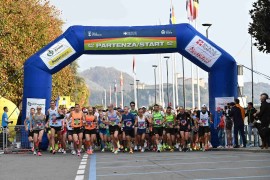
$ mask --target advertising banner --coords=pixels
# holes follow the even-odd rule
[[[228,103],[234,102],[234,97],[217,97],[216,99],[215,97],[215,102],[216,112],[218,108],[220,108],[224,110],[224,107],[227,106]]]
[[[49,69],[52,69],[67,59],[71,56],[76,53],[76,52],[70,44],[64,37],[63,39],[59,41],[51,47],[46,51],[40,55],[40,57]]]
[[[45,111],[46,99],[41,99],[31,98],[27,98],[27,102],[26,115],[29,116],[30,114],[30,110],[31,108],[35,108],[36,111],[37,106],[41,106],[42,108],[42,113],[45,114],[46,109]]]
[[[198,36],[195,36],[191,41],[186,47],[185,50],[190,54],[199,60],[207,66],[209,67],[209,68],[213,66],[213,65],[218,59],[222,54],[222,53],[215,48],[204,40]]]
[[[128,50],[151,49],[170,49],[177,48],[177,43],[176,32],[175,28],[166,27],[166,28],[145,29],[135,30],[130,29],[122,30],[94,30],[96,31],[86,29],[85,31],[84,50],[90,51],[93,50]]]

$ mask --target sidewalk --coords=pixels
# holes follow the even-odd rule
[[[247,147],[245,148],[234,148],[230,149],[222,148],[213,148],[210,150],[208,151],[234,151],[247,152],[262,153],[260,152],[266,153],[270,153],[270,148],[266,149],[262,149],[259,147]]]

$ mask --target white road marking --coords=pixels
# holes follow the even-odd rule
[[[83,170],[86,168],[86,165],[80,165],[78,169]]]
[[[75,178],[75,180],[84,180],[84,175],[77,175]]]
[[[85,170],[79,170],[78,169],[77,174],[81,175],[85,173]]]
[[[88,156],[89,155],[85,154],[82,159],[79,166],[76,177],[75,176],[75,180],[84,180],[85,169],[87,164]]]

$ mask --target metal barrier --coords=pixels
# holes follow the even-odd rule
[[[7,128],[5,128],[1,127],[0,132],[0,149],[4,151],[4,153],[22,152],[29,151],[30,149],[30,143],[28,140],[28,133],[29,132],[25,131],[25,127],[23,125],[19,125],[17,126],[10,126]]]

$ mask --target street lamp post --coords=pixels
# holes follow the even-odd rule
[[[167,77],[167,106],[169,106],[169,94],[168,81],[168,59],[171,57],[167,56],[164,56],[164,59],[166,59],[166,63]]]
[[[137,87],[136,85],[137,90],[136,88],[137,92],[137,97],[139,97],[138,90],[138,85],[140,80],[136,80],[136,83]],[[137,99],[137,107],[139,107],[139,101]]]
[[[208,34],[209,35],[208,33],[208,29],[213,25],[209,23],[205,23],[203,24],[202,25],[202,26],[207,27],[206,32],[206,37],[209,38]]]
[[[156,68],[159,66],[156,65],[152,65],[153,69],[154,67],[154,72],[155,86],[155,105],[156,103],[156,89],[157,91],[156,86]]]
[[[132,82],[130,85],[132,89],[131,88],[131,92],[132,90],[134,87],[133,88],[134,84]],[[133,101],[135,98],[135,94],[133,92]]]

